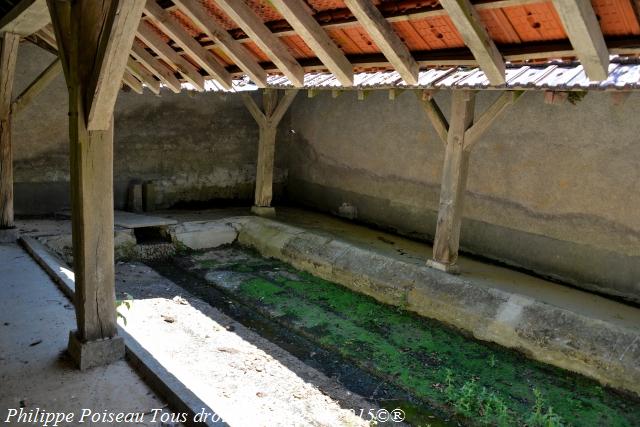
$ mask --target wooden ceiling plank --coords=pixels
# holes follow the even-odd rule
[[[171,70],[161,63],[142,47],[136,44],[135,43],[130,54],[144,66],[171,90],[175,93],[179,93],[181,90],[181,83],[175,76],[172,70]]]
[[[461,35],[463,40],[474,56],[482,70],[493,85],[501,85],[505,83],[505,63],[493,40],[490,37],[482,23],[476,10],[469,0],[440,0],[440,4],[447,12],[450,18]]]
[[[223,65],[218,62],[210,51],[206,49],[196,40],[166,11],[159,6],[155,0],[147,0],[145,7],[145,13],[151,20],[158,27],[178,45],[204,69],[208,73],[218,81],[225,89],[230,90],[232,87],[232,80],[231,76],[226,70]]]
[[[266,86],[267,73],[252,54],[229,34],[229,33],[210,16],[204,6],[199,2],[195,0],[175,0],[174,3],[184,13],[213,40],[217,41],[219,46],[232,60],[237,65],[248,75],[257,86],[262,87]]]
[[[235,0],[216,0],[218,6],[234,20],[234,21],[249,37],[274,63],[285,76],[297,87],[302,87],[304,84],[304,70],[288,49],[286,45],[265,25],[262,19],[248,6],[244,2]]]
[[[141,63],[137,62],[131,58],[129,58],[127,64],[127,71],[139,80],[143,82],[148,89],[155,94],[158,95],[160,94],[160,81],[156,80],[151,72],[148,71]]]
[[[602,81],[606,79],[608,75],[609,53],[605,40],[592,5],[589,0],[553,0],[554,6],[559,15],[569,39],[579,59],[585,70],[587,76],[592,80]]]
[[[38,31],[48,24],[51,20],[46,0],[22,0],[15,6],[4,16],[0,20],[0,33],[9,32],[25,37]]]
[[[138,30],[137,36],[162,59],[175,67],[185,79],[189,82],[199,91],[204,91],[204,78],[194,66],[179,54],[171,47],[145,22],[140,22]]]
[[[294,29],[297,33],[331,72],[333,73],[343,86],[353,86],[353,67],[342,51],[333,41],[327,33],[315,19],[306,4],[300,0],[270,0],[271,4],[278,10]]]
[[[397,71],[406,83],[413,85],[418,84],[418,80],[419,66],[414,59],[407,46],[400,38],[394,30],[389,22],[387,22],[382,14],[370,0],[344,0],[346,5],[371,37],[373,41]]]

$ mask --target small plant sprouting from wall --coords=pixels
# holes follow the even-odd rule
[[[575,105],[580,102],[586,97],[587,93],[587,91],[569,91],[567,97],[567,101],[573,105]]]

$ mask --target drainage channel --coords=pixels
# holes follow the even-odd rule
[[[377,377],[358,367],[340,355],[327,350],[305,337],[295,332],[235,298],[233,294],[217,288],[188,269],[181,258],[174,258],[168,262],[164,260],[146,261],[147,265],[189,292],[205,301],[210,305],[284,349],[308,365],[330,377],[334,378],[348,390],[363,397],[377,406],[390,412],[397,408],[403,409],[404,422],[416,426],[448,427],[461,425],[458,421],[449,418],[444,412],[428,407],[425,403],[388,381]],[[366,409],[362,417],[367,419]]]

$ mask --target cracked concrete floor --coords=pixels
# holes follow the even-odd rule
[[[42,411],[75,413],[74,421],[62,424],[66,426],[83,425],[124,425],[122,422],[78,423],[84,409],[90,409],[94,413],[102,411],[145,414],[141,422],[129,423],[125,425],[162,425],[160,421],[152,422],[151,418],[153,409],[166,410],[166,404],[150,390],[131,367],[123,360],[104,367],[95,368],[84,372],[75,369],[65,354],[69,330],[75,329],[75,317],[72,305],[62,293],[26,252],[16,245],[0,245],[0,368],[0,422],[5,423],[10,409],[22,409],[26,412],[35,411],[38,407]],[[19,425],[42,425],[42,423],[27,423]],[[12,418],[8,424],[17,425]]]

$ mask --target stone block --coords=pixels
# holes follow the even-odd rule
[[[19,237],[19,233],[18,229],[14,228],[10,228],[8,229],[0,229],[0,244],[13,243],[15,243]]]
[[[71,331],[69,337],[68,348],[68,352],[72,359],[82,371],[84,370],[99,366],[107,365],[124,357],[125,353],[125,344],[122,337],[117,336],[107,339],[83,342],[77,336],[77,331]]]

